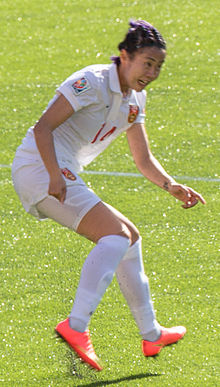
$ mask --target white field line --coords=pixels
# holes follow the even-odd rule
[[[99,171],[84,171],[81,173],[88,174],[97,175],[116,176],[128,177],[143,178],[144,176],[142,174],[125,172],[117,172]],[[197,181],[214,182],[220,182],[220,178],[215,178],[201,177],[183,176],[172,176],[176,179],[185,180]]]
[[[80,173],[83,173],[81,174],[94,175],[112,176],[117,177],[128,177],[143,178],[143,175],[137,173],[121,172],[98,171],[92,171],[86,170]],[[173,176],[175,179],[180,180],[196,181],[211,182],[220,182],[220,178],[199,177],[188,176]],[[11,165],[4,164],[0,164],[0,168],[11,168]]]

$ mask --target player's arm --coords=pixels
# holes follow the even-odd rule
[[[48,192],[49,194],[54,196],[63,203],[66,195],[66,185],[61,173],[56,157],[54,145],[53,140],[52,131],[55,129],[71,116],[74,112],[73,108],[64,96],[61,93],[55,101],[41,117],[34,127],[34,132],[36,143],[40,153],[41,157],[50,176],[50,182]]]
[[[159,162],[153,155],[151,152],[148,139],[145,128],[143,124],[138,123],[131,126],[127,131],[127,137],[129,145],[132,155],[137,167],[142,174],[153,183],[166,190],[175,197],[183,202],[184,202],[183,208],[189,208],[194,206],[199,201],[205,204],[205,201],[200,194],[196,192],[190,188],[176,182],[164,169]]]

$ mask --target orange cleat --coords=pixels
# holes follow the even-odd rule
[[[145,340],[142,341],[142,351],[144,355],[148,357],[150,356],[154,356],[158,354],[164,346],[166,346],[175,343],[181,339],[182,339],[186,332],[186,328],[182,326],[176,326],[178,327],[167,328],[161,327],[161,334],[160,338],[156,341],[152,342]]]
[[[68,344],[77,354],[83,361],[87,363],[92,367],[101,372],[102,367],[99,363],[99,359],[95,353],[90,337],[88,330],[82,333],[74,330],[69,326],[69,319],[66,319],[58,324],[55,329],[56,331]]]

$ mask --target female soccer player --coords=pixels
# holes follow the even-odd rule
[[[151,153],[144,124],[146,95],[144,88],[158,77],[166,55],[166,44],[160,33],[149,22],[140,21],[130,21],[130,27],[124,39],[119,45],[120,56],[112,58],[113,63],[105,65],[92,65],[74,73],[57,88],[56,94],[35,126],[29,129],[26,136],[16,152],[12,171],[14,186],[26,211],[40,219],[50,218],[84,236],[96,244],[86,259],[82,269],[80,281],[77,290],[73,307],[68,318],[57,325],[56,330],[83,360],[98,370],[102,369],[91,342],[88,329],[90,319],[101,300],[115,273],[121,290],[133,315],[142,336],[142,351],[145,356],[154,356],[166,345],[176,342],[184,336],[186,329],[182,327],[164,328],[157,322],[150,295],[148,280],[144,271],[141,247],[141,238],[137,229],[126,217],[104,202],[87,187],[78,173],[109,145],[119,134],[125,131],[133,158],[140,172],[148,179],[184,203],[183,208],[191,208],[199,201],[205,203],[201,195],[188,187],[177,183],[173,178],[169,176]]]

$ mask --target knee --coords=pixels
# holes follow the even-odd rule
[[[130,246],[132,243],[132,236],[129,230],[130,229],[128,229],[125,227],[123,227],[122,230],[116,233],[115,234],[123,237],[129,240]]]
[[[119,234],[120,235],[125,237],[129,239],[130,241],[130,245],[132,245],[139,239],[140,235],[138,229],[134,226],[132,224],[132,226],[124,224],[123,223],[122,230]]]
[[[137,241],[140,237],[140,233],[139,233],[138,229],[135,228],[135,229],[132,234],[132,236],[131,245],[132,245],[137,242]]]

